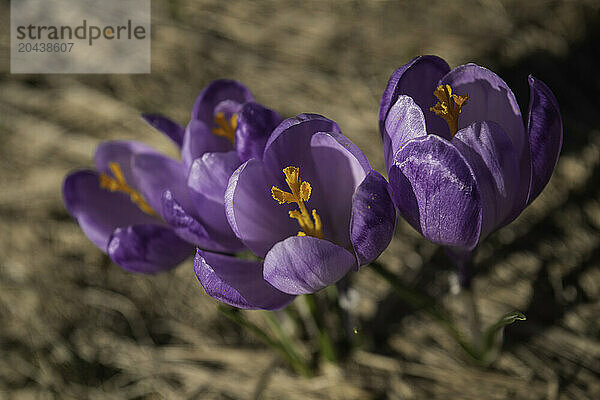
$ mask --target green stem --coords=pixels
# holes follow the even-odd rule
[[[462,290],[459,294],[463,302],[466,314],[468,319],[468,324],[471,338],[470,339],[473,346],[478,350],[479,354],[483,354],[483,339],[480,325],[481,325],[479,314],[472,289],[468,288]]]
[[[296,351],[295,346],[292,340],[281,327],[280,323],[275,317],[274,313],[269,311],[264,311],[263,315],[269,327],[275,334],[279,339],[280,344],[287,354],[293,359],[296,364],[300,365],[303,371],[302,374],[308,376],[314,375],[312,371],[300,354]]]
[[[375,261],[370,264],[373,271],[375,272],[390,284],[398,296],[405,302],[413,307],[424,311],[441,324],[470,357],[476,360],[480,359],[481,354],[478,349],[474,348],[473,345],[466,340],[463,335],[456,327],[454,323],[447,313],[441,309],[434,298],[407,285],[380,263]]]
[[[294,324],[296,328],[296,333],[299,338],[307,337],[308,335],[307,329],[300,313],[297,308],[297,303],[293,303],[283,309],[283,311]]]
[[[217,307],[219,312],[233,322],[246,329],[253,334],[266,345],[270,347],[279,353],[299,374],[309,377],[314,375],[312,370],[294,349],[289,339],[281,329],[278,323],[270,312],[265,312],[266,321],[276,333],[279,340],[275,340],[261,328],[244,317],[235,309],[219,304]]]
[[[327,328],[319,312],[318,312],[315,300],[314,295],[305,295],[303,297],[312,318],[313,319],[318,330],[318,343],[320,354],[327,360],[331,362],[336,362],[337,358],[334,345],[327,331]]]

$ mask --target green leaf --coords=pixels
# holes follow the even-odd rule
[[[526,320],[526,316],[522,313],[518,311],[513,311],[504,315],[495,323],[486,330],[484,334],[484,341],[481,356],[482,361],[489,361],[495,358],[501,344],[501,336],[505,327],[517,321],[522,321]]]
[[[509,325],[517,321],[522,321],[526,320],[526,316],[522,313],[518,311],[514,311],[508,313],[504,315],[494,324],[487,329],[485,333],[485,341],[486,345],[490,344],[490,343],[495,341],[496,336],[501,333],[505,326]]]

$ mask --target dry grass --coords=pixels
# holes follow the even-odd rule
[[[0,398],[124,398],[249,399],[259,390],[265,399],[593,399],[600,394],[600,191],[600,135],[596,119],[600,81],[591,61],[598,51],[598,3],[594,1],[519,1],[471,0],[459,2],[281,2],[153,1],[152,75],[0,75]],[[143,140],[174,155],[170,143],[139,120],[142,111],[160,111],[184,123],[197,92],[212,79],[231,76],[246,83],[260,101],[288,115],[315,111],[337,120],[346,134],[362,147],[377,168],[382,166],[376,120],[379,98],[391,71],[417,54],[438,53],[454,65],[472,60],[494,68],[514,87],[523,110],[527,103],[526,74],[533,72],[555,90],[565,116],[565,147],[555,175],[542,196],[515,223],[492,236],[479,250],[475,288],[485,322],[515,308],[527,313],[528,321],[508,329],[504,353],[489,370],[468,365],[457,347],[438,326],[422,314],[406,308],[370,270],[352,276],[361,297],[360,315],[365,346],[340,367],[325,366],[320,377],[301,379],[275,361],[272,353],[222,318],[215,310],[215,302],[203,293],[188,262],[172,272],[153,277],[125,274],[90,243],[63,209],[60,193],[62,179],[69,170],[89,165],[95,146],[102,140],[120,138]],[[456,299],[447,294],[449,272],[440,253],[401,222],[395,241],[382,257],[399,275],[438,296],[460,315]],[[1,2],[0,25],[8,27],[8,2]],[[1,52],[8,54],[7,27],[0,37]],[[9,60],[0,60],[0,68],[7,72]]]

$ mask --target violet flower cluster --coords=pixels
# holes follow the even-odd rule
[[[555,97],[544,83],[529,76],[531,94],[526,126],[512,90],[495,73],[471,63],[451,70],[443,59],[432,56],[417,57],[393,73],[382,97],[379,119],[389,183],[371,165],[360,149],[344,136],[336,122],[316,114],[303,114],[285,120],[276,112],[255,102],[249,90],[237,81],[216,80],[202,91],[193,106],[190,120],[185,128],[161,115],[143,115],[144,119],[179,146],[182,160],[171,159],[142,143],[131,141],[102,142],[95,154],[95,170],[79,170],[66,177],[63,190],[66,207],[92,242],[125,270],[152,274],[175,267],[195,251],[194,267],[197,277],[209,296],[238,308],[274,310],[288,305],[296,295],[313,293],[342,279],[347,273],[375,260],[390,243],[396,223],[396,210],[426,238],[468,258],[480,240],[513,220],[538,196],[552,175],[562,143],[562,123]]]
[[[200,92],[194,105],[190,122],[185,128],[161,115],[143,115],[144,119],[175,142],[181,150],[181,161],[169,158],[142,143],[118,141],[100,144],[95,155],[96,170],[80,170],[67,176],[63,186],[64,201],[69,212],[76,218],[85,234],[118,265],[132,272],[154,273],[177,266],[196,249],[195,270],[201,284],[211,296],[232,306],[251,309],[279,309],[291,302],[296,295],[315,292],[338,281],[349,271],[374,260],[388,245],[393,235],[396,213],[386,180],[372,168],[363,153],[341,133],[337,123],[319,115],[307,114],[284,120],[275,112],[255,102],[249,90],[238,82],[219,79]],[[253,259],[237,257],[242,252],[253,254]]]

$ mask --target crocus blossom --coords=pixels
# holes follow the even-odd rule
[[[384,144],[384,154],[394,201],[402,216],[430,241],[451,247],[459,253],[469,253],[490,233],[512,221],[537,197],[550,179],[558,159],[562,143],[562,123],[556,99],[550,89],[541,81],[529,75],[530,100],[526,126],[514,94],[504,81],[492,71],[474,64],[462,65],[451,70],[445,61],[435,56],[423,56],[415,58],[392,74],[382,98],[379,116],[380,129]]]
[[[98,247],[109,255],[112,260],[123,268],[132,272],[153,273],[174,267],[193,253],[193,246],[180,238],[164,221],[161,211],[161,192],[167,186],[178,192],[187,190],[184,172],[180,163],[160,154],[152,148],[142,143],[130,141],[109,141],[99,145],[95,154],[95,170],[82,170],[71,173],[66,178],[63,185],[63,197],[67,210],[78,222],[86,236]]]
[[[208,294],[221,301],[240,308],[279,309],[292,301],[295,295],[313,293],[339,280],[349,271],[374,260],[389,244],[395,225],[395,209],[388,191],[388,183],[379,173],[373,170],[364,154],[341,133],[336,123],[320,115],[305,114],[283,121],[272,133],[261,156],[247,160],[237,168],[229,180],[225,196],[225,204],[228,220],[236,235],[261,261],[242,260],[198,249],[195,261],[196,274]]]
[[[230,175],[246,157],[262,150],[271,131],[282,120],[277,114],[254,102],[249,90],[238,82],[218,79],[202,91],[195,102],[190,123],[185,128],[163,116],[152,114],[142,115],[146,121],[173,140],[181,149],[182,161],[177,161],[161,154],[145,144],[131,141],[115,141],[102,143],[97,149],[95,157],[96,170],[84,170],[69,174],[63,185],[64,201],[69,212],[77,219],[85,234],[116,263],[127,270],[145,273],[154,273],[174,267],[192,254],[194,245],[215,251],[232,252],[243,248],[243,244],[236,238],[227,221],[223,204],[223,196]]]

